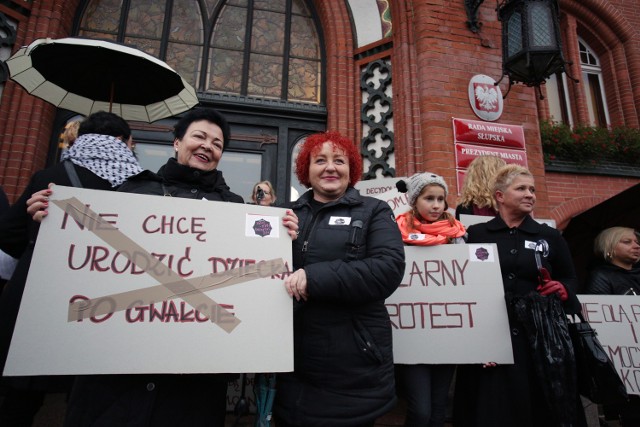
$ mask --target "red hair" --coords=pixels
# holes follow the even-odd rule
[[[362,173],[362,163],[359,152],[351,140],[343,136],[338,131],[329,131],[329,132],[313,134],[307,137],[297,157],[295,164],[295,173],[300,183],[306,187],[310,187],[309,176],[309,169],[312,156],[317,155],[325,142],[331,142],[334,151],[339,150],[343,151],[348,158],[349,166],[349,186],[353,186],[360,180]]]

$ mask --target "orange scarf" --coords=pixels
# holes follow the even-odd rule
[[[397,215],[396,220],[402,236],[403,242],[410,245],[415,245],[430,246],[449,243],[455,238],[464,236],[466,232],[464,225],[455,219],[454,226],[450,224],[449,220],[442,220],[431,223],[422,223],[414,217],[411,225],[409,222],[412,216],[410,211]]]

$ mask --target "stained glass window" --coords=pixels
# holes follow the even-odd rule
[[[321,50],[315,22],[304,0],[89,0],[77,34],[84,37],[113,40],[135,47],[165,61],[195,87],[203,91],[300,102],[321,103]],[[126,12],[124,28],[119,27]],[[204,61],[205,51],[209,57]]]
[[[245,1],[233,0],[227,2],[220,13],[212,35],[209,57],[209,70],[206,91],[229,93],[249,96],[317,103],[321,102],[321,61],[319,41],[314,22],[303,0],[254,0],[252,9]],[[289,27],[289,33],[284,32]]]
[[[94,0],[89,3],[81,21],[79,35],[85,37],[112,40],[116,40],[118,32],[123,0]]]
[[[164,19],[166,12],[166,2],[154,0],[137,0],[130,3],[127,19],[126,34],[130,37],[138,37],[155,39],[159,40],[162,36],[164,24]]]
[[[199,9],[193,0],[174,0],[169,35],[169,41],[165,61],[189,82],[193,85],[197,86],[202,65],[202,57],[204,49],[204,21]]]

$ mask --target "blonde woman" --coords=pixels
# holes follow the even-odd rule
[[[640,268],[635,267],[640,260],[640,245],[638,235],[633,228],[621,227],[610,227],[599,233],[594,242],[594,254],[605,263],[593,269],[587,287],[587,292],[595,294],[640,294]]]
[[[73,145],[78,136],[78,131],[82,120],[75,120],[66,124],[61,138],[63,144],[63,148],[68,149]]]
[[[534,292],[544,296],[555,294],[560,300],[567,315],[580,312],[580,304],[575,294],[576,276],[568,246],[559,231],[534,220],[532,216],[536,202],[536,189],[533,175],[524,167],[512,163],[499,169],[493,181],[493,193],[498,209],[498,215],[488,222],[472,225],[468,229],[467,244],[479,244],[496,243],[505,296],[508,302]],[[545,395],[543,383],[536,373],[536,361],[533,356],[525,323],[519,319],[513,304],[507,303],[514,363],[498,365],[492,362],[474,365],[459,365],[456,376],[454,407],[454,426],[459,427],[544,427],[578,426],[585,417],[581,407],[570,420],[559,419],[559,415]],[[546,247],[544,253],[536,260],[536,242]],[[565,385],[567,390],[575,389],[575,384],[569,380]],[[554,364],[565,361],[554,360]]]
[[[619,295],[640,295],[640,256],[640,242],[638,234],[633,228],[625,227],[610,227],[600,232],[597,236],[594,243],[594,253],[601,262],[592,270],[587,284],[586,292],[592,294]],[[620,419],[620,426],[623,427],[640,425],[640,396],[630,395],[628,403],[619,405],[605,405],[603,409],[606,417],[613,416]]]
[[[254,186],[252,192],[251,198],[253,201],[253,203],[264,206],[271,206],[275,204],[277,198],[273,186],[270,181],[266,180],[258,182]]]
[[[484,155],[476,158],[469,164],[459,199],[455,214],[456,218],[459,219],[461,214],[473,215],[494,216],[498,213],[496,204],[491,186],[497,171],[507,163],[499,157],[491,155]]]

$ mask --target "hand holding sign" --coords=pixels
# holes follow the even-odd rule
[[[282,222],[286,210],[279,208],[99,191],[58,186],[50,198],[48,219],[42,223],[32,263],[38,267],[30,270],[4,375],[72,375],[125,373],[264,372],[292,370],[293,346],[291,300],[282,287],[282,280],[290,273],[291,241]],[[150,227],[148,218],[164,219],[174,226]],[[260,236],[253,228],[258,221],[268,221],[272,230],[268,234],[264,225]],[[198,217],[196,232],[184,232],[192,217]],[[257,345],[261,348],[262,358],[249,357]],[[46,353],[32,351],[34,342],[48,349]],[[187,218],[179,225],[170,219]]]

